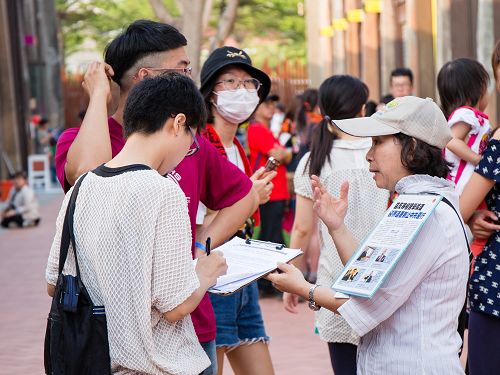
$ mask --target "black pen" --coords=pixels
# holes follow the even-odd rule
[[[207,256],[211,254],[210,253],[211,239],[209,236],[206,241],[206,252]]]

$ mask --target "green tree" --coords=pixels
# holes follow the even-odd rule
[[[248,49],[257,65],[261,65],[266,60],[272,66],[285,59],[298,59],[305,61],[305,22],[303,17],[298,14],[298,5],[304,1],[295,0],[148,0],[56,0],[60,23],[62,49],[65,56],[79,50],[86,39],[96,40],[98,50],[102,51],[107,43],[123,29],[123,27],[137,19],[143,18],[156,19],[174,24],[190,36],[189,31],[182,28],[189,26],[189,20],[183,20],[182,8],[189,6],[185,11],[187,16],[192,6],[201,4],[204,13],[200,28],[202,37],[195,47],[199,53],[202,45],[209,49],[225,44],[224,40],[230,35],[236,39],[241,47]],[[237,5],[234,15],[229,11]],[[190,56],[196,60],[196,55],[191,52]],[[190,37],[190,43],[194,39]]]

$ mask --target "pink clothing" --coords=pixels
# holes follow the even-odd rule
[[[55,156],[56,174],[59,181],[65,192],[67,192],[71,187],[65,177],[65,168],[68,150],[76,137],[80,129],[78,128],[68,128],[60,136],[57,143]],[[122,126],[116,121],[111,116],[108,120],[108,125],[111,142],[112,152],[113,157],[121,151],[125,143],[123,136]]]
[[[187,197],[189,214],[193,236],[192,251],[194,251],[196,217],[199,201],[203,202],[207,207],[213,210],[218,210],[232,205],[247,195],[253,184],[246,175],[219,153],[217,149],[213,146],[204,137],[197,135],[200,146],[199,151],[192,156],[185,158],[167,177],[178,183]],[[191,316],[199,341],[204,342],[212,341],[215,337],[216,328],[214,312],[207,293]],[[60,136],[56,151],[56,171],[58,179],[65,191],[70,189],[69,183],[65,180],[64,167],[66,163],[68,149],[78,134],[79,128],[72,128],[67,130]],[[122,126],[110,117],[108,123],[111,140],[113,157],[122,149],[125,142],[122,131]]]
[[[456,109],[450,116],[448,120],[448,124],[451,129],[458,122],[463,122],[470,126],[470,130],[467,136],[466,143],[469,148],[478,155],[482,155],[487,146],[491,133],[492,129],[487,115],[472,107],[464,106]],[[447,148],[445,148],[445,159],[452,164],[452,169],[448,178],[455,183],[459,196],[474,173],[475,165],[466,161],[461,159]]]

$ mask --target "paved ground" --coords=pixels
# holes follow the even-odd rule
[[[19,230],[0,231],[0,299],[2,303],[2,309],[0,313],[0,375],[11,375],[15,374],[36,375],[43,373],[43,341],[47,316],[50,304],[50,300],[46,293],[44,274],[49,249],[55,229],[55,221],[63,194],[46,194],[41,196],[42,210],[42,221],[39,227]],[[283,310],[278,299],[263,299],[261,303],[267,330],[272,339],[270,347],[276,374],[299,375],[307,374],[324,375],[332,374],[326,345],[313,334],[313,314],[305,304],[301,304],[301,313],[295,316]],[[233,375],[228,363],[225,367],[225,375]]]

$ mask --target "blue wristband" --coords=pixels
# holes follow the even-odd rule
[[[206,252],[206,248],[204,244],[203,246],[203,244],[199,242],[195,242],[195,247],[200,249],[205,252]]]

